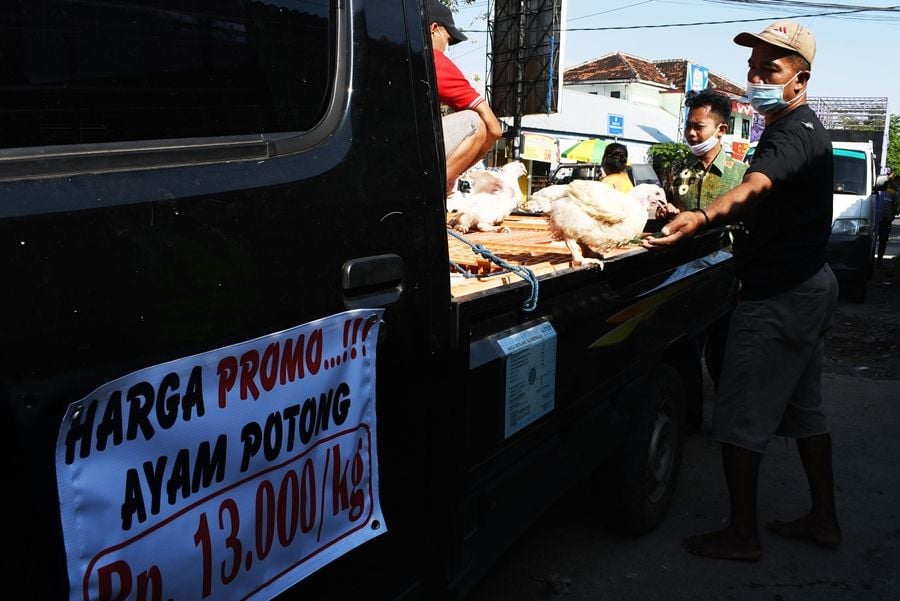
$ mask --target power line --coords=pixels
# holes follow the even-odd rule
[[[856,20],[882,20],[887,18],[883,15],[874,15],[865,13],[879,12],[896,13],[899,6],[891,6],[881,7],[862,5],[852,5],[839,3],[817,2],[810,2],[798,0],[744,0],[703,0],[708,3],[727,6],[731,8],[751,10],[758,10],[759,5],[776,7],[781,10],[792,11],[808,9],[841,10],[861,10],[862,14],[845,14],[846,18]]]
[[[633,25],[575,28],[567,27],[566,31],[570,32],[579,31],[604,31],[619,30],[652,29],[676,27],[686,27],[743,23],[777,20],[784,17],[763,17],[757,18],[681,23]],[[865,12],[900,12],[900,5],[891,7],[862,7],[854,9],[798,15],[794,18],[805,18],[840,15],[850,15]],[[483,33],[488,30],[468,30],[477,33]]]
[[[607,10],[606,10],[568,19],[569,22],[588,18],[617,11],[622,10],[636,6],[649,3],[656,0],[643,0],[645,1],[638,2],[631,4]]]
[[[683,23],[619,26],[612,26],[592,28],[568,28],[567,31],[598,31],[617,30],[665,28],[672,27],[687,27],[707,25],[732,24],[765,21],[770,21],[780,17],[764,17],[762,18],[736,19],[729,20]],[[814,14],[798,15],[798,18],[805,17],[813,17],[837,15],[849,15],[849,14],[883,9],[861,8],[857,9],[844,11],[836,11]]]

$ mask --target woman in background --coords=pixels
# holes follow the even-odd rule
[[[611,186],[617,190],[626,193],[632,189],[633,185],[627,172],[628,152],[625,145],[618,143],[611,143],[605,148],[602,160],[602,165],[605,176],[601,181]]]

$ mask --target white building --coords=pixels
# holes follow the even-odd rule
[[[691,70],[701,69],[704,79],[701,85],[690,81],[694,88],[712,87],[732,98],[732,116],[728,135],[722,140],[726,151],[741,157],[749,141],[752,112],[745,100],[745,89],[687,59],[648,60],[619,52],[614,52],[566,69],[558,113],[545,115],[528,115],[523,117],[524,148],[532,152],[536,147],[545,158],[553,154],[547,150],[551,140],[555,141],[557,155],[550,162],[559,161],[559,153],[582,139],[601,138],[618,141],[629,147],[629,157],[632,162],[646,162],[646,151],[653,143],[682,141],[685,97]],[[537,156],[523,154],[523,158],[542,160]],[[529,144],[539,136],[542,144]]]

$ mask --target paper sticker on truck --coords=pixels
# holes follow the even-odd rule
[[[555,329],[548,321],[540,324],[497,339],[497,344],[502,352],[506,368],[505,437],[508,438],[523,428],[551,411],[555,405],[555,388],[557,337]]]
[[[68,407],[57,442],[56,461],[61,513],[72,600],[179,599],[269,599],[341,555],[386,531],[379,501],[375,405],[375,355],[381,311],[357,309],[243,343],[140,370],[106,384]]]

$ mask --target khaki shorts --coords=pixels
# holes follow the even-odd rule
[[[445,152],[445,156],[450,156],[455,149],[467,138],[475,134],[481,121],[480,115],[473,110],[463,110],[446,115],[442,119],[442,126]]]
[[[730,319],[720,383],[716,395],[713,417],[713,435],[716,440],[761,453],[775,434],[800,439],[830,431],[822,408],[821,381],[825,334],[830,326],[838,295],[838,286],[835,276],[827,265],[806,281],[779,295],[760,301],[742,301],[736,307]]]

